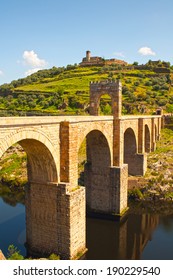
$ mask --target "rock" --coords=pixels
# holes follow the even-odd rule
[[[159,195],[159,192],[155,190],[148,190],[148,193],[156,195]]]
[[[0,260],[6,260],[6,259],[1,250],[0,251]]]
[[[163,185],[165,186],[160,186],[160,190],[163,192],[167,192],[170,188],[170,186],[168,185]]]

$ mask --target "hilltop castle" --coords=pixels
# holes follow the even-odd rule
[[[116,58],[109,59],[105,59],[101,57],[96,56],[94,57],[91,56],[91,52],[89,50],[87,51],[86,52],[86,57],[83,58],[81,63],[78,65],[83,66],[102,66],[107,65],[118,64],[124,66],[128,65],[128,63],[122,60],[114,59]]]

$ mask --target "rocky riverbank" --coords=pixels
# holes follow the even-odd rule
[[[154,201],[158,200],[165,201],[173,201],[173,131],[166,128],[162,130],[161,139],[158,141],[156,151],[152,152],[153,153],[148,154],[148,166],[146,174],[144,177],[129,177],[129,196],[131,199],[140,200],[150,201],[154,200]]]

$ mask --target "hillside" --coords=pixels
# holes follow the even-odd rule
[[[123,114],[141,114],[153,113],[159,107],[163,107],[165,112],[173,112],[173,82],[172,84],[173,74],[170,65],[159,61],[156,65],[149,62],[145,65],[141,66],[136,65],[126,66],[115,65],[107,66],[98,66],[83,67],[76,65],[69,65],[65,67],[58,68],[54,67],[47,70],[41,70],[25,78],[0,86],[0,116],[17,115],[40,115],[45,114],[49,115],[72,114],[87,114],[89,103],[89,85],[90,81],[97,81],[107,79],[121,79],[123,87],[122,93],[123,95]],[[110,99],[108,95],[102,98],[100,102],[100,114],[110,114]]]

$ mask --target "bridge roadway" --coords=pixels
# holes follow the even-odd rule
[[[88,122],[100,120],[100,121],[111,120],[113,121],[114,117],[110,115],[111,116],[93,116],[89,115],[81,116],[66,115],[62,115],[60,116],[37,116],[17,117],[0,117],[0,127],[4,127],[7,125],[25,125],[38,124],[43,123],[41,124],[48,123],[59,123],[63,121],[78,122],[82,122],[86,121]],[[144,119],[161,118],[161,116],[155,115],[124,115],[120,117],[121,120],[140,119]]]

